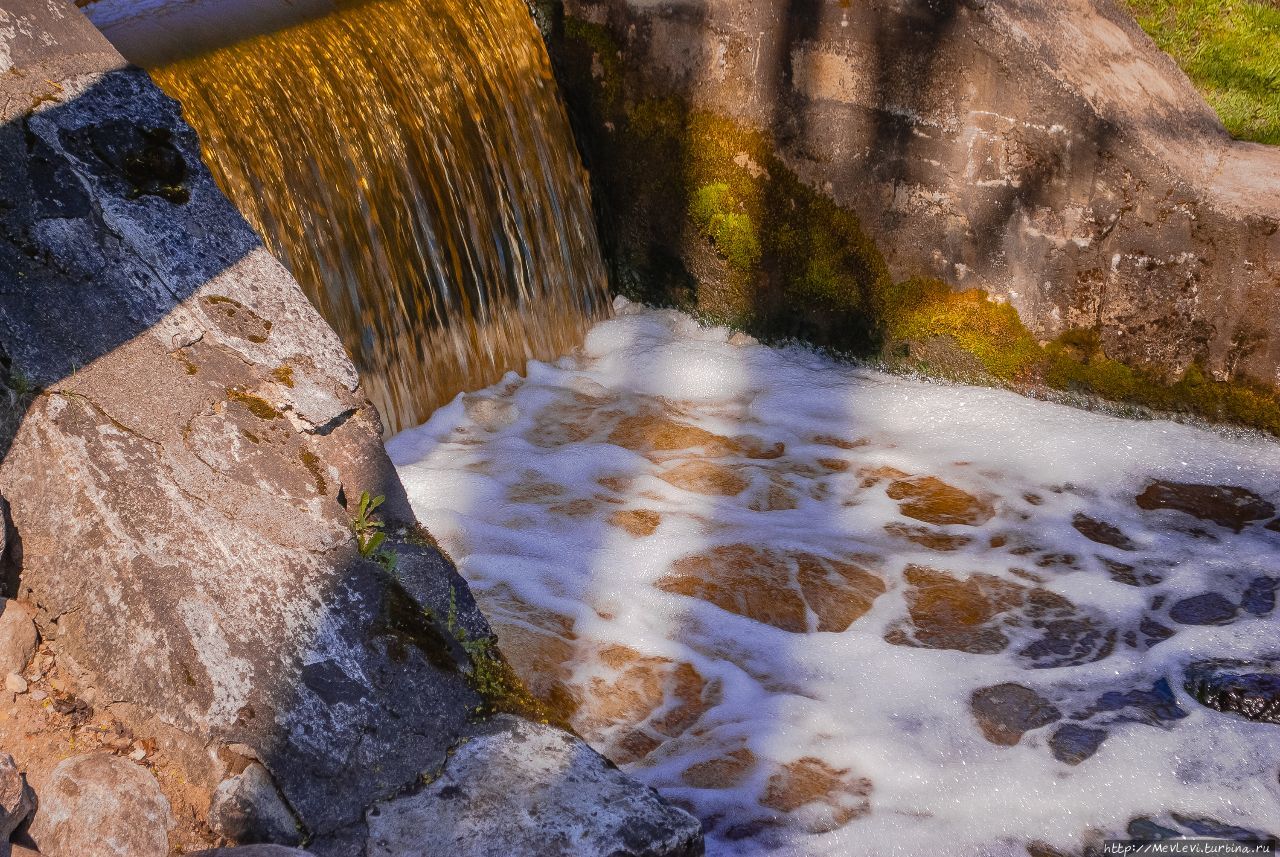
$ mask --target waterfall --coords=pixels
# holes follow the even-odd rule
[[[480,5],[456,0],[372,0],[358,3],[309,0],[289,19],[292,4],[215,0],[144,4],[99,0],[86,10],[131,60],[148,67],[157,84],[183,104],[185,116],[200,134],[206,160],[216,179],[342,338],[390,432],[418,424],[460,391],[492,383],[532,358],[548,359],[573,349],[592,320],[607,313],[605,276],[592,220],[588,186],[541,38],[522,0],[498,0]],[[255,19],[273,30],[252,34]]]

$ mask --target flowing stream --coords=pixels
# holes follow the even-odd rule
[[[390,432],[418,424],[458,392],[490,383],[534,357],[546,359],[570,349],[608,307],[586,180],[539,34],[522,0],[494,0],[481,6],[459,0],[370,0],[366,2],[209,0],[165,3],[97,0],[85,10],[128,57],[146,66],[162,89],[182,102],[185,117],[199,133],[214,176],[342,338]]]
[[[418,515],[455,558],[497,631],[504,650],[535,691],[599,749],[704,820],[712,854],[1069,856],[1107,837],[1275,834],[1280,826],[1280,727],[1206,707],[1252,669],[1274,675],[1280,640],[1275,603],[1280,577],[1280,446],[1270,440],[1233,439],[1169,422],[1131,422],[981,388],[926,383],[843,365],[802,349],[773,350],[681,315],[620,304],[618,318],[598,324],[575,354],[458,399],[389,445]]]

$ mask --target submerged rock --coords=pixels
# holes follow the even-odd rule
[[[1170,608],[1169,615],[1176,622],[1187,625],[1222,625],[1230,623],[1238,614],[1238,607],[1224,596],[1214,591],[1183,599],[1177,602]]]
[[[1109,734],[1105,730],[1086,727],[1078,724],[1066,724],[1056,730],[1049,740],[1049,746],[1055,758],[1070,765],[1077,765],[1094,755]]]
[[[1171,482],[1158,480],[1151,483],[1135,500],[1140,509],[1149,511],[1167,509],[1178,511],[1202,520],[1209,521],[1239,533],[1250,522],[1267,519],[1276,514],[1276,507],[1248,489],[1236,486],[1220,486]]]
[[[1082,513],[1078,513],[1074,517],[1072,522],[1075,529],[1087,538],[1098,543],[1111,546],[1126,551],[1132,551],[1137,549],[1137,545],[1117,527],[1108,523],[1093,518]]]
[[[579,739],[558,729],[504,716],[496,718],[455,750],[437,776],[417,793],[377,803],[367,813],[369,857],[415,857],[422,854],[464,854],[470,857],[503,857],[535,853],[549,857],[609,857],[627,854],[654,857],[696,857],[703,852],[700,823],[686,812],[669,806],[592,751]]]
[[[168,853],[168,833],[175,825],[170,806],[154,776],[144,767],[109,753],[99,752],[70,758],[57,765],[39,794],[39,807],[29,831],[41,854],[47,857],[152,857]]]
[[[1232,714],[1258,722],[1280,724],[1280,671],[1274,663],[1254,663],[1232,660],[1209,660],[1192,663],[1186,670],[1184,688],[1200,703],[1216,711]]]
[[[977,690],[971,697],[970,707],[984,736],[992,743],[1008,746],[1016,745],[1025,732],[1045,726],[1061,719],[1063,715],[1055,705],[1032,689],[1015,683],[1007,683]]]

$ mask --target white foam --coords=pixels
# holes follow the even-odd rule
[[[697,325],[685,315],[619,304],[619,317],[594,327],[579,354],[458,400],[388,444],[418,515],[452,553],[483,606],[514,622],[502,590],[572,623],[574,655],[567,684],[578,693],[609,671],[594,653],[612,643],[693,667],[719,693],[695,725],[626,768],[708,821],[711,854],[773,853],[803,855],[1023,854],[1031,839],[1078,850],[1087,829],[1119,833],[1133,817],[1171,811],[1274,832],[1280,825],[1280,727],[1249,722],[1202,708],[1181,689],[1181,670],[1190,660],[1211,656],[1254,657],[1280,650],[1275,613],[1218,626],[1181,627],[1166,617],[1171,602],[1212,589],[1235,599],[1252,577],[1280,572],[1280,535],[1254,526],[1239,534],[1172,511],[1142,512],[1133,500],[1152,480],[1242,486],[1273,500],[1280,494],[1280,444],[1231,438],[1167,422],[1131,422],[1022,398],[1004,391],[921,382],[840,364],[801,349],[771,349]],[[1098,661],[1034,670],[1010,648],[996,655],[889,644],[884,637],[907,616],[904,569],[915,562],[962,576],[979,572],[1028,586],[1012,569],[1031,573],[1118,639],[1114,652]],[[680,558],[739,542],[839,559],[856,556],[888,586],[866,614],[841,633],[792,633],[655,586]],[[1164,724],[1115,724],[1096,755],[1073,767],[1055,759],[1047,744],[1054,726],[1029,731],[1015,747],[996,746],[982,736],[968,702],[975,689],[1011,681],[1035,688],[1065,711],[1087,708],[1103,691],[1149,687],[1166,677],[1187,717]],[[658,478],[683,463],[705,459],[697,450],[646,456],[607,441],[608,426],[648,407],[715,434],[786,444],[781,459],[726,457],[718,461],[752,484],[734,497],[696,493]],[[885,533],[885,524],[917,525],[878,484],[863,488],[861,473],[875,466],[937,477],[995,505],[990,521],[933,528],[973,539],[962,549],[942,554]],[[830,833],[809,833],[827,807],[801,806],[774,828],[740,841],[727,838],[736,822],[784,814],[759,805],[773,771],[806,756],[870,781],[869,810]],[[731,753],[745,744],[759,761],[742,782],[721,788],[693,788],[681,777],[690,766]],[[1121,529],[1139,548],[1127,553],[1089,541],[1071,525],[1080,512]],[[1164,581],[1144,588],[1113,581],[1104,559],[1162,563]],[[645,509],[662,516],[656,533],[640,538],[608,523],[611,513]],[[797,508],[758,512],[749,508],[775,479],[786,479]],[[1178,631],[1151,648],[1122,642],[1145,616]],[[1075,567],[1042,568],[1036,561],[1051,553],[1073,554]],[[820,458],[846,461],[850,469],[798,472]],[[822,435],[867,443],[849,450],[817,442]],[[608,749],[615,733],[598,726],[586,735]],[[622,477],[621,490],[603,491],[598,478]],[[542,481],[559,487],[553,497],[526,488]]]

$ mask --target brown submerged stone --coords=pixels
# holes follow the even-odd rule
[[[991,519],[995,513],[991,504],[932,476],[921,476],[895,480],[887,490],[889,498],[900,501],[901,514],[928,523],[944,525],[951,524],[981,525]]]
[[[1095,542],[1127,551],[1137,550],[1135,543],[1117,527],[1108,523],[1093,518],[1082,513],[1077,513],[1073,519],[1073,527],[1087,538]]]
[[[1167,509],[1175,510],[1238,532],[1251,522],[1270,518],[1276,514],[1276,507],[1247,488],[1236,486],[1219,486],[1158,480],[1151,483],[1135,500],[1139,508],[1148,511]]]
[[[724,789],[740,785],[755,766],[757,761],[756,755],[746,748],[741,748],[729,754],[693,765],[684,771],[681,777],[685,784],[695,788],[712,789]]]
[[[692,665],[663,658],[644,655],[626,646],[614,644],[599,650],[598,659],[615,673],[612,678],[594,677],[583,687],[576,688],[574,694],[579,704],[572,724],[584,735],[596,742],[616,762],[624,764],[642,758],[666,740],[684,734],[716,701],[716,692]]]
[[[810,833],[823,833],[838,829],[854,819],[868,814],[871,809],[869,797],[873,787],[870,780],[852,775],[850,769],[837,769],[816,757],[805,757],[786,764],[770,776],[761,803],[765,806],[787,814],[811,804],[823,804],[829,811],[828,817],[812,819],[803,827]]]
[[[805,603],[791,585],[790,569],[784,554],[746,544],[716,547],[707,553],[684,557],[673,564],[671,572],[655,584],[661,590],[705,600],[727,611],[794,633],[805,633],[808,629]]]
[[[745,490],[749,484],[748,480],[734,471],[731,467],[704,460],[696,460],[679,465],[659,475],[661,479],[676,487],[696,493],[715,496],[735,496]]]
[[[885,592],[885,584],[880,578],[856,565],[802,552],[786,553],[746,544],[735,544],[715,548],[706,553],[687,556],[677,561],[670,572],[655,584],[661,590],[705,600],[727,611],[794,633],[806,633],[809,629],[807,608],[817,615],[817,631],[842,632],[868,611],[876,598]],[[794,563],[796,571],[797,587],[793,582],[791,570]]]
[[[1014,683],[1006,683],[981,689],[971,694],[970,707],[985,738],[993,744],[1008,746],[1016,746],[1024,733],[1060,720],[1063,715],[1052,703],[1030,688]]]
[[[970,544],[973,540],[967,536],[946,534],[930,528],[894,523],[884,526],[884,531],[890,535],[908,540],[934,551],[945,552],[952,552],[960,549]]]
[[[621,529],[638,538],[646,537],[653,534],[661,523],[661,516],[657,511],[642,509],[632,509],[630,510],[620,510],[611,514],[608,520],[610,524]]]
[[[608,437],[609,442],[643,454],[664,453],[684,450],[701,449],[707,457],[721,457],[742,451],[741,446],[734,441],[692,425],[679,422],[660,412],[644,411],[622,418]]]
[[[931,648],[952,649],[974,654],[989,654],[1002,651],[1008,646],[1008,639],[991,621],[1002,612],[1021,605],[1023,587],[986,574],[975,574],[963,580],[930,568],[912,565],[905,570],[904,577],[911,587],[906,598],[916,643]],[[906,643],[896,637],[889,642]]]

